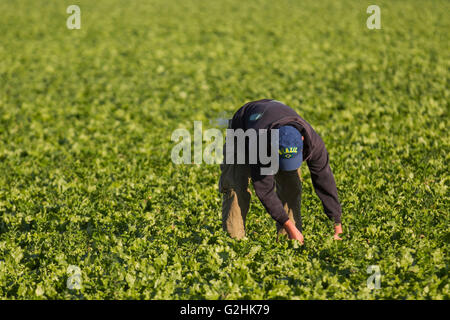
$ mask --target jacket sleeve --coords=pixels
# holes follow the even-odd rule
[[[338,198],[337,189],[334,177],[329,164],[329,155],[322,141],[321,146],[315,150],[315,153],[311,159],[307,161],[308,166],[311,174],[312,183],[316,192],[322,203],[325,213],[330,220],[334,220],[335,223],[341,223],[341,219],[342,209]]]
[[[263,205],[266,210],[274,220],[283,225],[289,218],[283,207],[282,203],[275,191],[275,180],[273,175],[260,175],[260,166],[256,165],[251,165],[251,176],[256,195],[259,199]]]

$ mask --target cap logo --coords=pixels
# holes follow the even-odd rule
[[[294,156],[294,154],[297,154],[298,152],[298,147],[285,147],[287,148],[283,148],[279,149],[279,154],[281,157],[282,158],[288,159]]]

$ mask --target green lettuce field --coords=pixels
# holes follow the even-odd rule
[[[219,1],[189,0],[126,0],[68,1],[14,0],[0,2],[0,299],[449,299],[449,245],[450,241],[449,164],[450,139],[449,134],[450,2],[443,0],[358,1],[231,0]],[[240,241],[229,238],[221,226],[221,196],[218,191],[219,164],[174,164],[171,159],[172,131],[182,127],[193,133],[194,121],[202,121],[204,130],[215,126],[215,119],[231,115],[246,102],[270,97],[291,106],[317,130],[327,146],[343,209],[343,241],[333,241],[333,226],[323,213],[320,201],[314,193],[306,164],[302,167],[303,183],[302,208],[305,242],[304,247],[291,240],[276,242],[275,224],[254,194],[247,222],[247,238]],[[66,27],[67,7],[74,4],[81,8],[81,30]],[[381,29],[367,29],[367,6],[375,4],[381,8]]]

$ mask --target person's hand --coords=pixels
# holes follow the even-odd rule
[[[283,226],[287,233],[290,239],[298,240],[302,245],[304,242],[304,238],[301,232],[299,231],[291,220],[288,220]]]
[[[342,225],[339,223],[340,224],[335,224],[334,229],[334,237],[332,237],[336,240],[342,240],[342,239],[339,235],[343,233],[342,229]]]

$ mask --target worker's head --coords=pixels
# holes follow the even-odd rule
[[[279,169],[283,171],[288,171],[297,170],[301,166],[303,159],[303,141],[301,133],[293,126],[286,125],[279,127]]]

